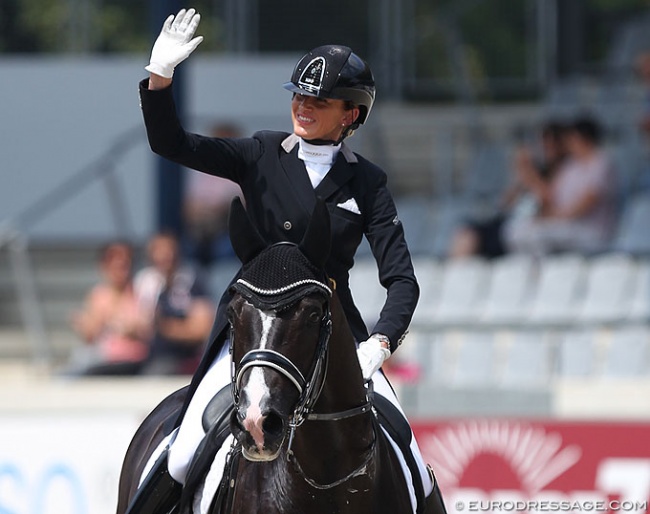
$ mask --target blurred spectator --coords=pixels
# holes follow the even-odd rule
[[[515,218],[505,226],[506,241],[512,251],[530,253],[537,256],[559,251],[574,251],[588,253],[605,249],[609,243],[616,227],[616,212],[617,184],[610,159],[601,147],[602,130],[599,124],[590,118],[580,118],[570,126],[566,138],[568,159],[560,165],[557,171],[548,183],[541,183],[536,193],[541,208],[538,214],[529,218]]]
[[[456,231],[452,239],[449,257],[456,258],[478,255],[486,258],[495,258],[507,253],[503,237],[503,228],[507,221],[520,218],[529,218],[537,214],[541,206],[538,200],[540,192],[555,174],[558,168],[566,157],[565,133],[566,129],[564,125],[555,121],[549,121],[543,125],[541,132],[541,154],[537,159],[529,145],[520,145],[515,152],[513,167],[513,177],[500,202],[500,208],[495,216],[485,219],[468,221]]]
[[[241,196],[241,191],[238,185],[231,181],[205,173],[189,170],[183,206],[184,232],[184,244],[187,256],[203,268],[207,268],[220,259],[234,257],[227,231],[227,218],[231,201],[236,196]],[[237,138],[241,135],[237,126],[229,124],[217,124],[212,129],[210,135],[214,137],[225,138]]]
[[[125,242],[112,242],[101,249],[98,263],[102,281],[93,287],[87,296],[82,309],[74,313],[71,319],[71,326],[87,345],[73,355],[69,372],[76,375],[133,374],[138,372],[141,364],[147,356],[151,328],[135,296],[132,280],[133,260],[133,248]]]
[[[143,374],[193,374],[200,358],[214,319],[215,307],[205,290],[201,281],[195,270],[181,262],[178,238],[171,234],[161,232],[151,239],[147,247],[147,254],[150,265],[139,271],[135,277],[135,288],[137,296],[148,313],[148,318],[152,320],[153,332],[149,357],[143,369]]]

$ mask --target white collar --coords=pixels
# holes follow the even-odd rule
[[[304,161],[316,164],[327,165],[331,166],[335,160],[338,153],[341,147],[341,144],[335,146],[331,145],[313,145],[300,138],[299,143],[298,158]]]
[[[281,145],[286,153],[290,153],[297,144],[299,144],[300,138],[294,134],[290,134],[287,138],[284,139]],[[340,146],[340,152],[345,158],[348,163],[358,163],[357,157],[343,141]]]

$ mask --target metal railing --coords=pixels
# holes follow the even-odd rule
[[[103,180],[113,222],[118,233],[128,237],[133,234],[133,223],[126,203],[122,185],[115,173],[118,164],[131,149],[144,141],[143,128],[139,126],[128,130],[114,140],[102,155],[54,187],[14,216],[0,222],[0,250],[7,249],[23,325],[30,343],[33,363],[39,366],[46,366],[52,362],[53,354],[47,331],[42,303],[39,294],[34,269],[29,250],[29,239],[27,234],[30,228],[43,219],[53,211],[81,194],[96,181]]]

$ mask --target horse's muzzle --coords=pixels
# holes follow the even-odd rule
[[[232,432],[242,447],[242,453],[247,460],[254,461],[272,461],[278,457],[285,437],[287,424],[282,416],[275,412],[271,411],[256,417],[247,416],[245,411],[239,407],[233,414],[231,421]]]

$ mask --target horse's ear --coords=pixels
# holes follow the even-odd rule
[[[228,222],[230,238],[234,252],[244,265],[260,253],[267,245],[251,221],[239,197],[235,197],[231,203]]]
[[[315,265],[320,268],[324,267],[326,261],[330,253],[331,237],[330,217],[329,212],[325,203],[321,198],[318,198],[307,229],[299,246],[302,253]]]

